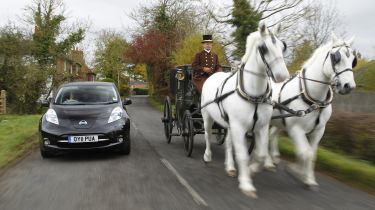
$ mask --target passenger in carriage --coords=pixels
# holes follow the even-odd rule
[[[223,71],[222,70],[217,54],[211,52],[213,45],[212,35],[203,35],[203,42],[202,40],[203,49],[202,51],[196,54],[194,60],[192,64],[193,74],[192,78],[193,82],[199,93],[201,93],[203,85],[207,78],[216,72],[221,71]]]

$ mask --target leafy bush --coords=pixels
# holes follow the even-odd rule
[[[355,113],[340,112],[333,115],[327,125],[324,137],[322,140],[321,145],[331,150],[336,151],[343,153],[365,160],[375,163],[375,114]]]
[[[375,76],[375,61],[372,61],[365,63],[360,66],[356,69],[355,70],[355,79],[357,86],[356,90],[369,91],[375,91],[375,82],[374,84]]]

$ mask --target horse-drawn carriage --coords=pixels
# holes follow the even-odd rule
[[[200,96],[192,82],[192,76],[193,70],[191,65],[181,65],[169,71],[169,90],[168,94],[165,98],[164,105],[164,111],[162,121],[164,124],[164,130],[166,139],[168,144],[170,143],[173,136],[183,136],[184,148],[187,156],[191,156],[193,148],[194,138],[195,134],[204,134],[204,128],[202,116],[200,110]],[[213,126],[214,132],[218,144],[223,144],[226,132],[221,126],[215,123]],[[222,66],[223,71],[228,72],[232,71],[230,66]]]
[[[212,153],[210,147],[211,134],[216,133],[220,143],[224,142],[225,132],[231,135],[226,136],[225,169],[229,176],[236,176],[235,157],[238,169],[239,188],[247,195],[251,197],[256,197],[256,189],[253,185],[251,175],[261,170],[263,166],[271,166],[278,161],[278,153],[276,137],[281,129],[286,130],[295,144],[298,164],[290,168],[292,173],[306,185],[313,188],[318,185],[315,179],[314,166],[318,144],[324,133],[325,126],[329,119],[332,112],[332,86],[338,94],[347,94],[356,87],[352,71],[357,61],[354,51],[351,47],[353,39],[345,41],[332,35],[332,41],[318,48],[304,65],[299,73],[288,79],[289,75],[283,57],[287,45],[275,37],[280,28],[273,32],[268,29],[265,24],[261,23],[257,32],[253,32],[247,37],[245,54],[242,58],[242,64],[240,69],[232,74],[216,73],[206,80],[202,95],[202,106],[200,99],[192,83],[192,70],[190,65],[180,66],[170,72],[169,79],[169,96],[165,98],[163,122],[168,144],[173,136],[182,136],[187,156],[190,156],[193,148],[194,134],[205,133],[206,143],[206,149],[203,158],[206,163],[212,161]],[[250,144],[250,153],[256,141],[256,148],[251,157],[246,153],[246,138],[250,132],[253,136],[254,144]],[[271,154],[268,156],[268,145],[269,134],[271,141]],[[314,97],[308,93],[310,89],[314,89]],[[223,127],[211,123],[216,121],[221,123]],[[177,133],[173,132],[173,127],[177,127]],[[211,125],[217,131],[212,132]]]

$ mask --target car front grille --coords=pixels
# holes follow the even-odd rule
[[[112,142],[108,141],[101,141],[97,142],[81,143],[73,143],[61,142],[57,142],[57,146],[63,148],[90,148],[101,147],[109,145]]]

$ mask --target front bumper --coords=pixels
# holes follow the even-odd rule
[[[46,122],[41,122],[39,133],[39,138],[40,148],[45,151],[56,151],[79,150],[89,150],[111,148],[118,147],[122,145],[125,141],[129,141],[130,124],[129,119],[125,119],[101,127],[97,127],[92,129],[69,129],[56,125]],[[99,142],[75,143],[68,143],[68,136],[85,136],[88,135],[97,135]]]

